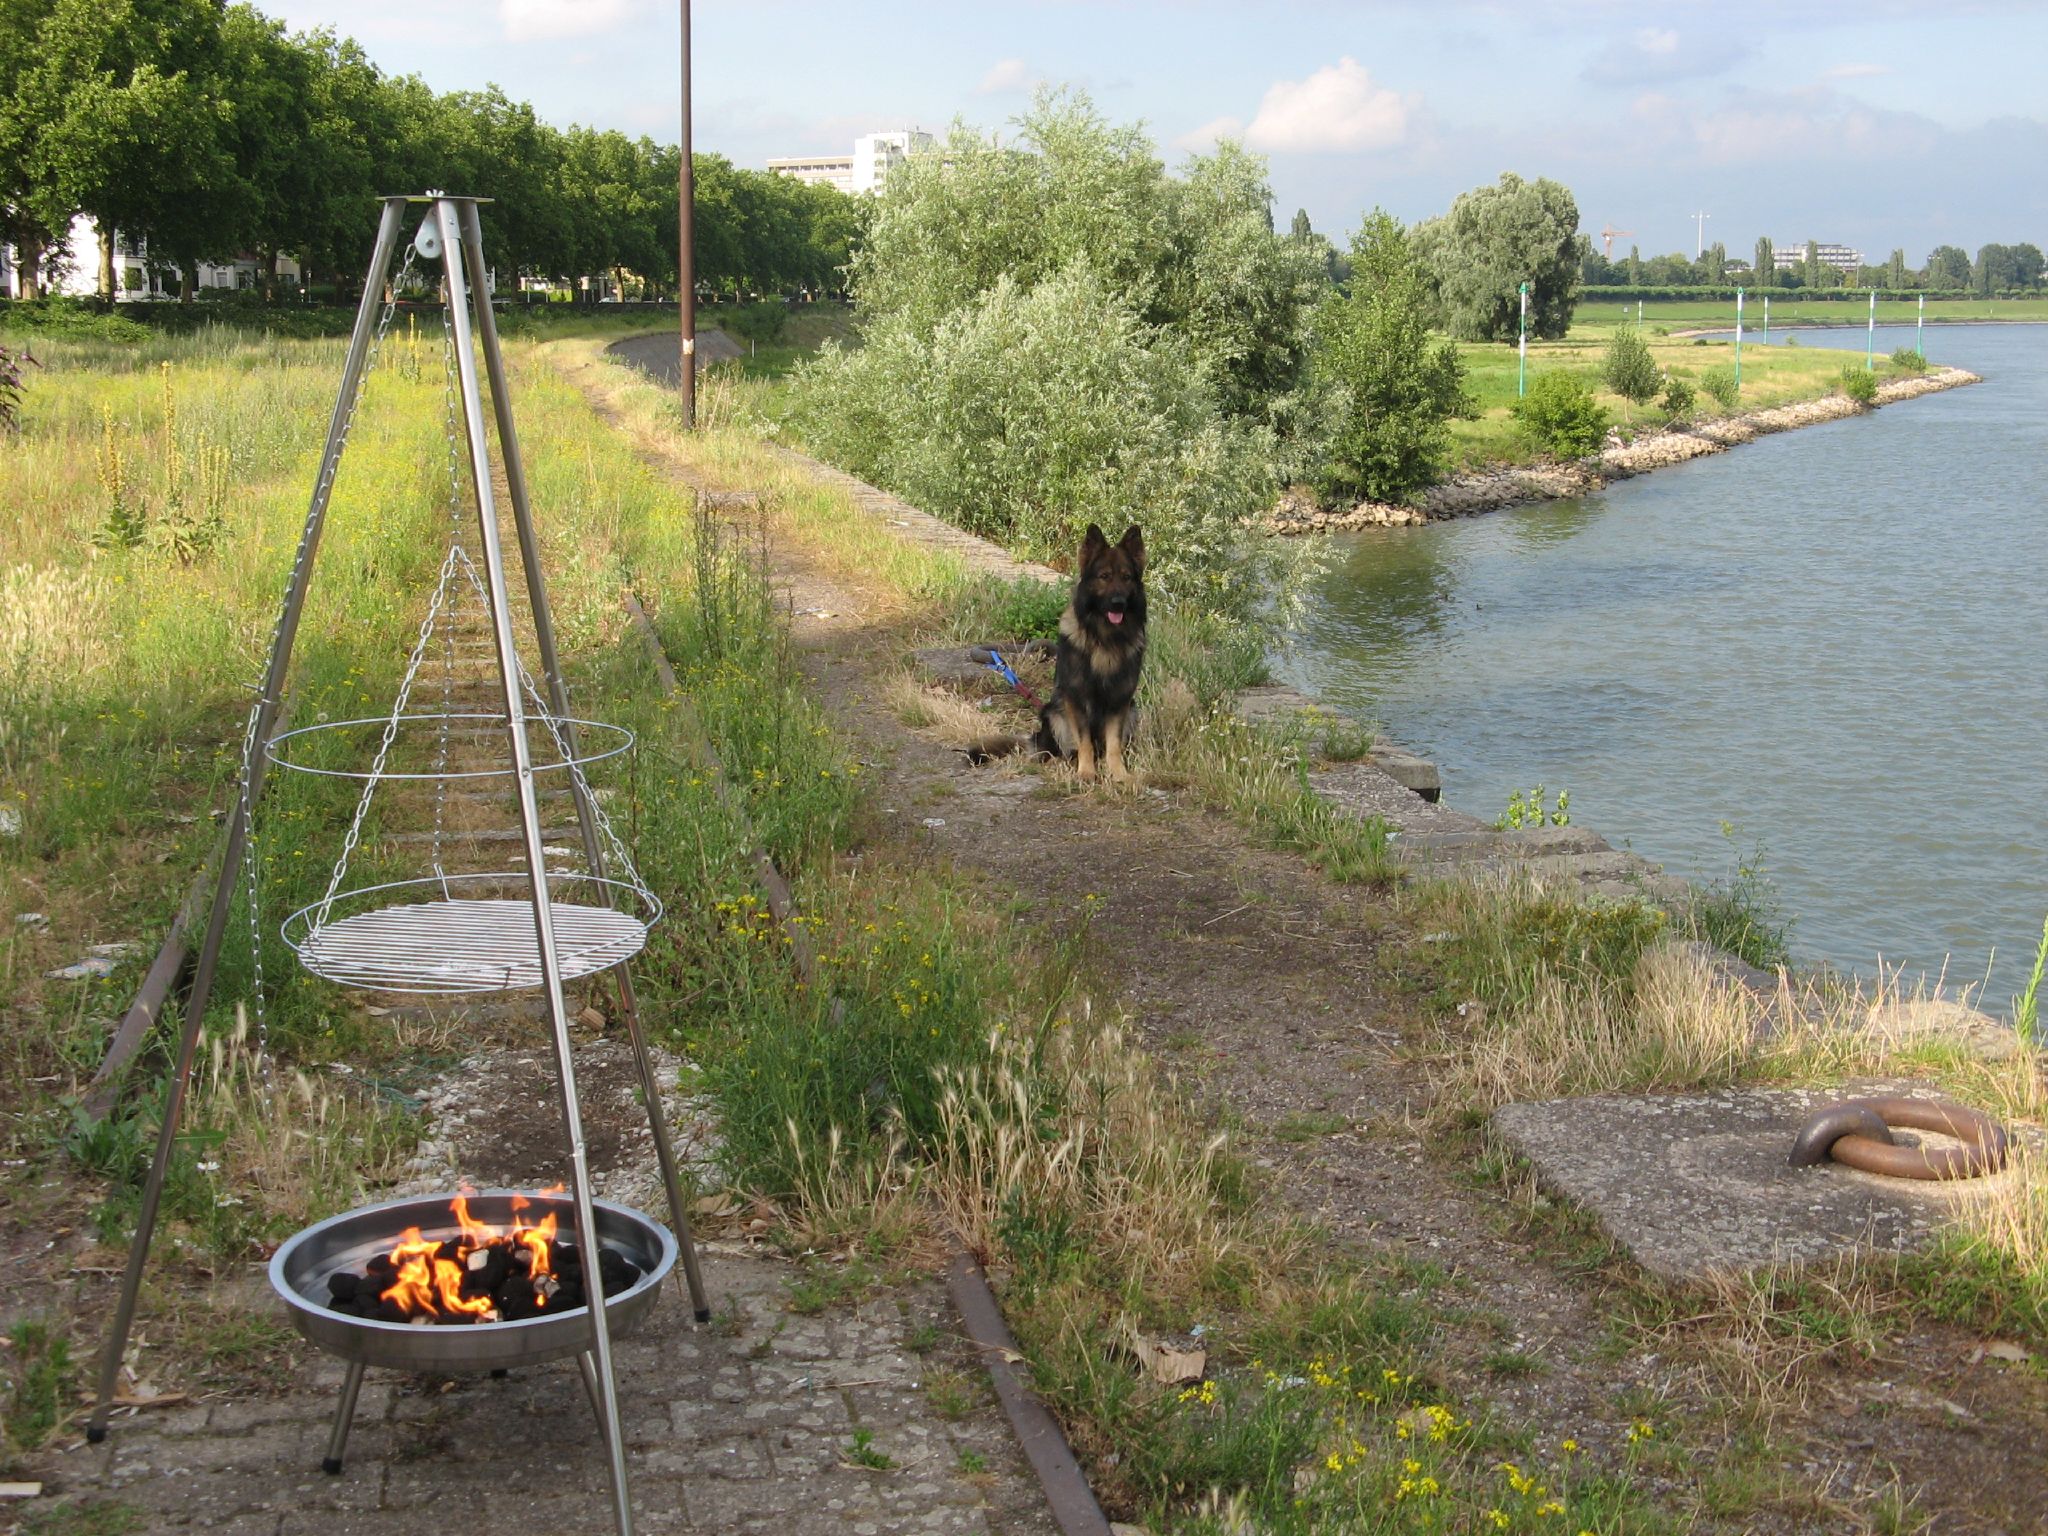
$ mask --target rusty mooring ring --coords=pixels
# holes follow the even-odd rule
[[[1849,1101],[1825,1108],[1809,1119],[1796,1136],[1789,1160],[1793,1166],[1810,1166],[1828,1158],[1858,1170],[1885,1176],[1924,1180],[1952,1180],[1978,1177],[2002,1169],[2008,1157],[2008,1137],[2002,1126],[1981,1112],[1955,1104],[1912,1098],[1880,1098]],[[1965,1143],[1962,1147],[1938,1149],[1895,1144],[1889,1132],[1895,1126],[1941,1133]]]

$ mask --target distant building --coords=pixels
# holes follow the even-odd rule
[[[770,158],[767,163],[768,170],[811,184],[829,184],[849,193],[876,193],[884,186],[889,170],[916,153],[935,147],[935,136],[914,128],[866,135],[856,138],[851,156],[821,155]]]
[[[853,190],[853,155],[839,156],[804,156],[771,158],[765,163],[771,172],[790,177],[804,183],[830,185],[850,194]]]
[[[1820,264],[1854,276],[1864,264],[1864,258],[1860,250],[1843,245],[1815,242]],[[1773,248],[1775,270],[1782,271],[1804,268],[1807,241],[1775,243]]]
[[[92,296],[97,294],[102,244],[97,224],[85,215],[74,216],[65,245],[65,254],[46,266],[43,290],[48,295]],[[179,281],[175,269],[166,263],[150,261],[145,242],[115,232],[112,265],[116,300],[176,299]],[[198,289],[252,289],[262,285],[261,265],[253,255],[244,254],[226,262],[197,263]],[[13,250],[0,246],[0,291],[11,297],[20,298],[19,271]],[[300,275],[295,259],[280,254],[278,266],[279,283],[296,287]]]

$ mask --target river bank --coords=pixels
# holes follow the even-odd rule
[[[1405,526],[1474,515],[1514,506],[1586,495],[1610,483],[1754,441],[1759,437],[1861,414],[1865,409],[1840,394],[1727,416],[1683,428],[1641,433],[1625,443],[1615,433],[1603,451],[1580,460],[1523,467],[1500,467],[1456,476],[1423,492],[1415,506],[1364,501],[1350,508],[1324,509],[1305,490],[1289,489],[1269,514],[1269,525],[1277,534],[1292,535],[1380,526]],[[1920,376],[1890,381],[1878,387],[1878,407],[1981,381],[1980,376],[1962,368],[1942,367]]]

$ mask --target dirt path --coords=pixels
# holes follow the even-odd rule
[[[1418,1125],[1429,1091],[1413,1056],[1422,1018],[1407,992],[1395,920],[1383,897],[1320,880],[1297,857],[1252,850],[1240,829],[1163,791],[1068,793],[1035,775],[969,769],[958,754],[900,724],[877,699],[904,665],[910,639],[868,593],[850,589],[787,540],[772,552],[804,667],[820,699],[881,771],[874,842],[898,856],[940,861],[1058,930],[1089,918],[1097,999],[1124,1008],[1152,1051],[1307,1217],[1426,1304],[1436,1333],[1431,1364],[1451,1390],[1530,1430],[1544,1454],[1570,1435],[1596,1459],[1615,1460],[1632,1424],[1668,1405],[1684,1422],[1685,1448],[1650,1463],[1669,1491],[1697,1494],[1709,1465],[1742,1431],[1697,1369],[1619,1328],[1602,1282],[1549,1257],[1516,1226],[1516,1212],[1498,1185],[1473,1178],[1470,1142],[1427,1144]],[[1767,1499],[1749,1495],[1717,1529],[1771,1531],[1859,1529],[1845,1506],[1899,1481],[1950,1531],[2047,1529],[2020,1467],[2048,1470],[2040,1390],[1989,1365],[1960,1366],[1968,1337],[1926,1329],[1818,1390],[1829,1415],[1777,1426],[1784,1489]],[[695,480],[668,450],[648,450],[661,467]],[[1892,1375],[1924,1383],[1917,1396],[1892,1389]],[[603,385],[582,376],[601,411]]]

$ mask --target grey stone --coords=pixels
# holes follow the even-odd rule
[[[1510,1149],[1529,1160],[1542,1185],[1590,1211],[1643,1268],[1668,1279],[1697,1280],[1713,1272],[1743,1272],[1776,1263],[1824,1260],[1859,1249],[1901,1253],[1921,1248],[1954,1219],[1957,1208],[1997,1183],[2021,1177],[2015,1170],[1970,1182],[1936,1183],[1881,1178],[1831,1163],[1797,1170],[1786,1162],[1793,1136],[1814,1110],[1843,1099],[1873,1094],[1936,1097],[1923,1083],[1867,1080],[1828,1090],[1751,1089],[1657,1096],[1606,1095],[1504,1106],[1493,1115],[1493,1129]]]

